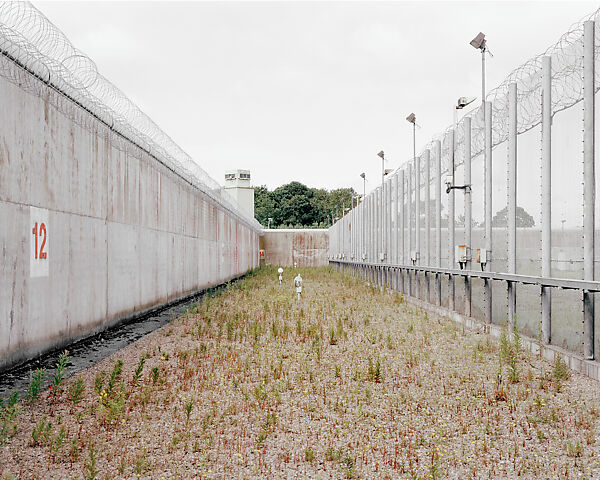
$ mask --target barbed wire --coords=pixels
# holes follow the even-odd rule
[[[102,132],[118,149],[130,151],[135,150],[128,141],[155,158],[207,195],[214,201],[255,229],[262,228],[259,223],[237,207],[219,183],[211,177],[134,103],[118,88],[98,72],[96,64],[85,54],[73,46],[61,30],[53,24],[32,3],[7,1],[0,4],[0,75],[21,88],[40,97],[49,102],[79,125],[96,133]]]
[[[552,115],[578,104],[583,98],[583,23],[588,20],[595,20],[595,53],[600,45],[600,8],[570,27],[555,44],[510,72],[501,84],[486,94],[486,100],[492,103],[492,147],[496,147],[508,139],[508,91],[510,83],[517,83],[517,133],[522,134],[540,125],[542,118],[542,89],[541,84],[542,58],[548,55],[551,59],[552,91]],[[480,155],[484,149],[484,121],[482,104],[468,111],[464,117],[470,117],[472,121],[471,147],[472,157]],[[419,154],[432,149],[434,140],[442,141],[442,162],[444,173],[449,172],[450,168],[449,161],[450,155],[448,138],[455,126],[450,125],[425,145]],[[462,121],[456,129],[455,144],[455,168],[463,164],[464,136]],[[596,91],[600,91],[600,68],[595,68]],[[396,171],[405,170],[411,159],[401,165]]]

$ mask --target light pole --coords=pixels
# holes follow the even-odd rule
[[[384,190],[385,168],[385,161],[384,152],[382,149],[377,155],[381,158],[382,162],[382,178],[381,189],[378,196],[379,197],[378,208],[380,208],[380,223],[379,234],[381,238],[380,246],[381,248],[379,256],[379,261],[383,261],[383,255],[385,251],[385,243],[384,226],[385,222],[384,215],[385,210],[384,207],[384,197],[385,199]]]
[[[360,231],[360,259],[365,261],[366,257],[365,246],[364,244],[365,240],[364,230],[365,230],[367,215],[367,204],[365,203],[366,199],[366,176],[364,172],[359,175],[363,180],[363,189],[362,206],[360,212],[360,222],[361,226]]]
[[[486,102],[485,79],[485,53],[488,52],[492,56],[487,46],[485,35],[480,32],[470,43],[471,46],[481,51],[482,61],[482,110],[484,122],[484,185],[485,239],[485,248],[483,258],[486,262],[481,261],[482,269],[485,264],[485,271],[491,271],[492,249],[492,228],[491,224],[492,216],[492,136],[491,126],[492,118],[491,104]],[[484,279],[484,289],[486,302],[484,315],[486,322],[491,322],[492,316],[492,291],[490,279]]]
[[[419,259],[420,239],[420,166],[416,154],[416,117],[414,113],[410,113],[406,118],[407,121],[412,124],[413,130],[413,159],[415,175],[415,250],[413,260],[415,264],[418,264]]]
[[[360,176],[363,180],[363,201],[364,201],[366,193],[366,176],[364,172],[360,174]]]
[[[493,56],[487,47],[487,43],[484,35],[481,31],[470,43],[470,45],[477,49],[481,51],[482,59],[482,104],[485,103],[485,53],[488,52],[492,56]]]
[[[385,174],[385,168],[384,164],[385,160],[384,155],[384,151],[382,150],[377,154],[382,160],[382,186],[383,186]]]
[[[268,220],[268,224],[267,228],[270,229],[271,222],[273,221],[273,218],[269,217]]]

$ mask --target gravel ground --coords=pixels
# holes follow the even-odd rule
[[[330,269],[299,269],[304,279],[304,297],[297,301],[291,280],[299,270],[286,270],[281,287],[274,268],[265,268],[215,297],[204,300],[180,318],[35,399],[17,404],[20,412],[12,424],[6,408],[0,410],[0,478],[99,478],[176,478],[395,479],[600,478],[600,450],[597,435],[600,400],[598,383],[564,369],[564,363],[547,364],[519,348],[519,336],[509,335],[497,342],[486,335],[464,329],[448,319],[431,315],[404,303],[400,295],[385,293]]]

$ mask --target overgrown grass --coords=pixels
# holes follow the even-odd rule
[[[328,268],[299,270],[304,279],[304,297],[298,302],[291,282],[279,285],[274,267],[254,272],[249,278],[205,298],[174,322],[80,375],[66,380],[58,368],[51,379],[61,377],[52,396],[41,391],[45,372],[35,372],[23,404],[11,399],[0,403],[0,475],[44,476],[47,471],[57,478],[287,478],[300,476],[306,478],[462,478],[599,478],[600,442],[596,441],[600,408],[597,385],[570,373],[562,357],[549,366],[522,349],[519,332],[506,329],[498,341],[407,304],[401,295],[386,292]]]

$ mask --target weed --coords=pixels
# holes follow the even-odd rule
[[[503,379],[502,367],[502,363],[503,362],[499,361],[499,367],[498,371],[496,375],[495,388],[495,393],[494,397],[496,401],[506,401],[508,397],[506,391],[504,390]]]
[[[394,342],[391,334],[388,330],[388,332],[386,336],[386,345],[389,350],[394,350]]]
[[[64,425],[61,425],[61,428],[51,440],[50,445],[51,452],[53,457],[55,457],[59,454],[63,447],[66,436],[66,430]]]
[[[0,398],[0,447],[11,437],[17,432],[17,424],[16,420],[21,410],[21,408],[18,403],[18,398],[19,392],[15,392],[6,399],[7,400]]]
[[[255,386],[253,393],[255,397],[258,401],[262,402],[266,401],[268,396],[268,392],[264,389],[264,382],[261,382],[261,383]]]
[[[381,383],[382,379],[382,367],[379,358],[374,364],[373,359],[369,357],[368,361],[367,378],[372,382]]]
[[[31,404],[32,404],[40,398],[41,394],[42,386],[45,376],[45,369],[36,369],[32,374],[31,380],[26,393],[26,401]]]
[[[99,474],[99,470],[97,468],[97,455],[95,443],[91,442],[88,447],[88,457],[84,465],[84,476],[85,480],[95,480]]]
[[[52,423],[46,420],[44,415],[37,423],[32,431],[31,436],[32,437],[31,444],[32,446],[36,446],[50,443],[49,442],[51,437],[52,427]]]
[[[68,389],[67,394],[67,398],[73,405],[77,405],[82,401],[85,390],[85,383],[81,377],[77,377],[71,384]]]
[[[72,440],[71,445],[69,449],[69,457],[71,461],[71,462],[76,461],[79,457],[79,439],[75,436]]]
[[[149,470],[151,466],[150,462],[146,459],[146,454],[147,456],[146,450],[142,450],[144,451],[141,454],[136,457],[136,461],[134,467],[134,472],[136,473],[138,477],[142,475],[145,471]]]
[[[439,454],[438,450],[434,446],[431,452],[429,470],[430,478],[434,480],[441,478],[441,468],[439,458]]]
[[[265,432],[261,432],[258,436],[256,440],[256,443],[259,447],[263,445],[266,439],[266,434]]]
[[[227,336],[227,340],[230,341],[234,340],[234,337],[235,327],[233,322],[230,318],[227,322],[226,327]]]
[[[559,352],[557,354],[554,363],[553,367],[552,374],[556,382],[562,382],[570,377],[570,372],[569,368]]]
[[[94,382],[94,389],[97,395],[100,395],[102,391],[106,375],[106,371],[102,371],[97,374],[96,374]]]
[[[160,372],[159,367],[156,366],[151,369],[151,379],[153,384],[156,384],[159,378],[159,376]]]
[[[329,330],[329,344],[332,345],[337,345],[338,341],[336,336],[336,332],[334,327],[332,325]]]
[[[335,449],[332,447],[328,447],[326,451],[325,452],[325,459],[328,461],[333,461],[338,462],[339,460],[340,462],[343,457],[343,453],[341,449]]]
[[[134,373],[132,381],[133,385],[136,385],[139,381],[142,375],[143,369],[145,362],[145,357],[141,356],[139,360],[138,364]]]
[[[312,463],[315,461],[315,457],[314,452],[311,446],[309,446],[305,449],[304,454],[304,460],[307,462]]]
[[[337,323],[337,330],[336,335],[337,333],[337,338],[341,339],[344,335],[344,326],[343,322],[341,318],[338,318]]]
[[[52,385],[55,389],[59,390],[64,379],[64,371],[68,363],[68,351],[64,350],[60,355],[58,361],[56,365],[56,371],[51,375],[52,379]]]
[[[583,456],[583,446],[579,441],[579,440],[575,443],[573,443],[569,440],[567,443],[567,455],[571,457],[577,458]]]
[[[347,454],[342,459],[342,470],[346,478],[354,478],[356,474],[355,469],[355,460],[351,456]]]
[[[194,406],[194,401],[193,397],[189,397],[186,401],[184,405],[184,409],[186,416],[186,425],[189,425],[190,419],[191,414]]]
[[[266,413],[266,417],[262,427],[264,431],[270,431],[277,423],[277,416],[274,412]]]
[[[518,383],[519,381],[518,359],[521,346],[521,337],[515,325],[512,332],[513,339],[512,343],[509,338],[508,332],[506,327],[503,328],[499,339],[500,347],[500,359],[501,363],[507,366],[509,370],[508,378],[513,383]]]

